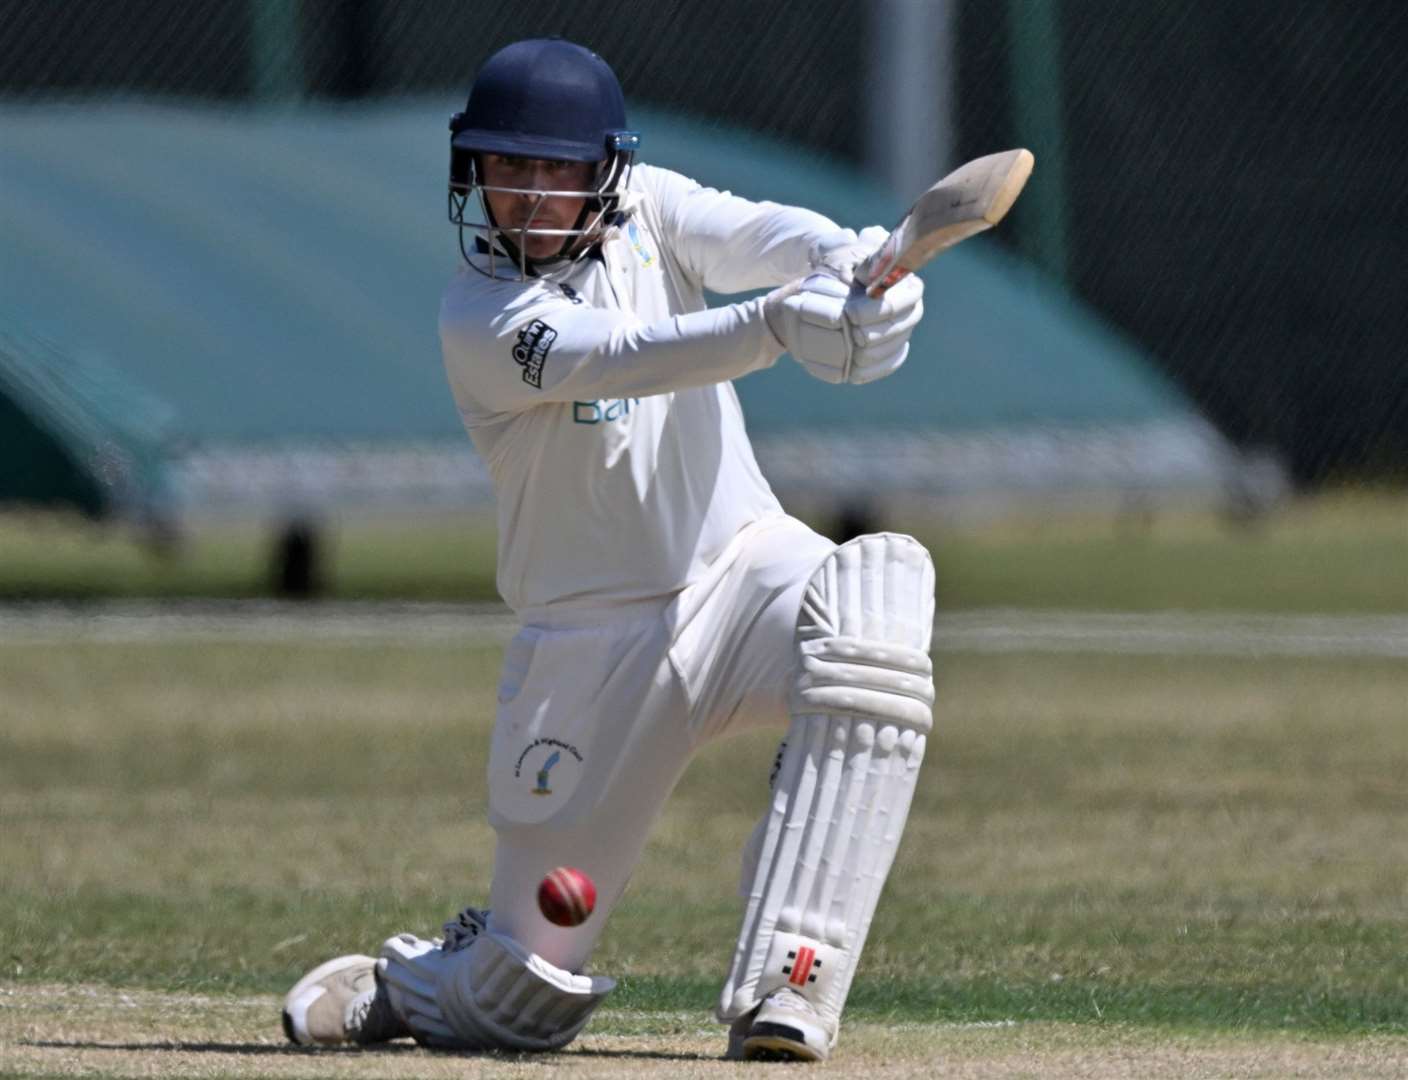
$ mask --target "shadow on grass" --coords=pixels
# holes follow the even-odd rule
[[[311,1047],[288,1044],[280,1045],[203,1042],[106,1042],[82,1040],[21,1040],[16,1045],[46,1049],[75,1050],[102,1050],[139,1052],[214,1053],[256,1056],[397,1055],[415,1053],[422,1050],[437,1055],[507,1061],[523,1061],[551,1057],[613,1059],[631,1059],[691,1062],[718,1060],[715,1055],[644,1050],[574,1049],[564,1052],[522,1053],[497,1051],[463,1052],[424,1048],[408,1041],[365,1047]]]
[[[718,1054],[686,1053],[663,1051],[591,1049],[574,1049],[568,1052],[575,1057],[605,1059],[631,1059],[691,1062],[722,1061],[722,1056]]]
[[[173,1041],[147,1042],[108,1042],[84,1040],[22,1040],[17,1040],[17,1045],[48,1049],[131,1051],[135,1052],[226,1053],[253,1056],[305,1056],[339,1054],[399,1054],[412,1053],[421,1048],[409,1043],[379,1045],[374,1047],[308,1047],[289,1044],[275,1045],[252,1043],[186,1042]]]

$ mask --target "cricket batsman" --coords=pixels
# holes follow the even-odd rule
[[[742,853],[743,914],[717,1008],[734,1058],[822,1061],[828,1057],[883,884],[900,841],[932,721],[933,568],[927,552],[911,537],[878,533],[836,546],[785,513],[755,463],[732,379],[773,366],[784,352],[826,383],[867,384],[898,369],[922,312],[922,282],[911,274],[876,300],[851,287],[854,266],[886,238],[882,228],[855,234],[808,210],[745,200],[634,160],[641,137],[629,127],[618,79],[597,54],[561,39],[518,41],[486,60],[462,112],[452,119],[449,207],[465,260],[443,295],[439,325],[447,376],[466,429],[492,475],[498,505],[498,587],[522,625],[505,652],[488,770],[489,812],[497,842],[488,910],[465,909],[432,941],[404,933],[385,941],[378,956],[340,956],[309,972],[285,998],[284,1031],[296,1044],[369,1044],[405,1036],[442,1049],[551,1051],[568,1045],[615,986],[612,978],[582,973],[613,906],[619,901],[661,809],[694,753],[713,739],[764,724],[786,728],[766,812]],[[564,864],[589,873],[600,897],[593,917],[568,928],[548,921],[535,901],[540,880]],[[768,295],[709,309],[704,290],[730,295],[763,287]]]

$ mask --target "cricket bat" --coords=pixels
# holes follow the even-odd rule
[[[875,299],[908,274],[918,270],[939,253],[965,239],[995,225],[1007,214],[1028,180],[1035,162],[1032,153],[1025,149],[1015,149],[980,157],[963,165],[922,193],[879,250],[861,262],[855,270],[855,281]]]

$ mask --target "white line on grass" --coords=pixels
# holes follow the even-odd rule
[[[216,642],[443,645],[503,643],[518,625],[511,614],[499,606],[345,601],[306,603],[248,600],[221,601],[111,602],[76,605],[45,603],[0,605],[0,644]],[[1165,612],[1141,614],[984,609],[938,615],[934,640],[935,651],[990,653],[1017,652],[1280,656],[1285,657],[1340,656],[1408,658],[1408,615],[1351,616]]]
[[[1346,656],[1408,658],[1408,616],[1353,616],[1159,612],[1137,614],[991,609],[940,615],[936,624],[935,649],[950,651],[985,652],[1083,652],[1129,654],[1312,656]]]

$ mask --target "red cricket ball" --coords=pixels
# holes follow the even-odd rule
[[[572,867],[558,867],[546,875],[540,883],[537,896],[539,906],[545,918],[558,926],[571,927],[579,925],[591,915],[596,901],[596,891],[592,879],[582,870]]]

